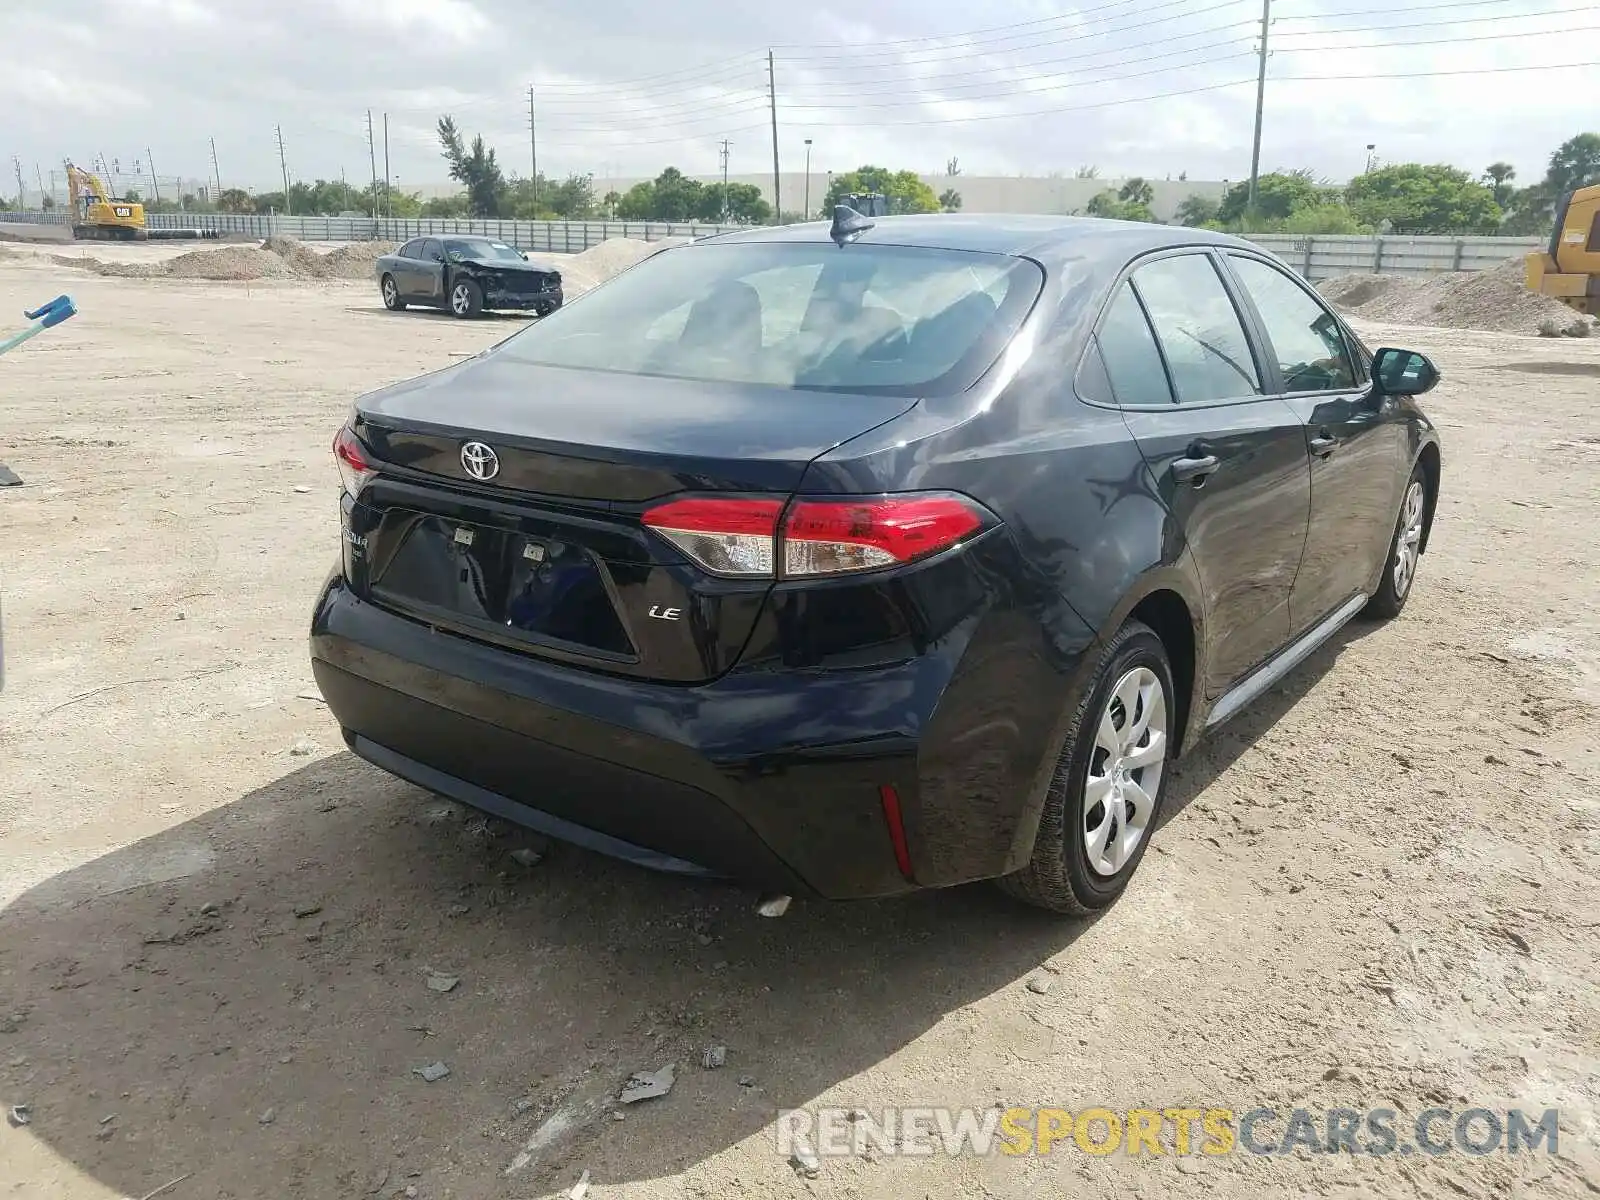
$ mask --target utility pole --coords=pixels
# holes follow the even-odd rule
[[[528,89],[530,136],[530,160],[533,214],[536,219],[539,211],[539,177],[537,160],[536,116],[534,87],[531,82]]]
[[[290,195],[289,178],[287,172],[285,150],[281,128],[281,124],[277,128],[277,138],[284,191],[284,208],[286,216],[292,215],[292,205]]]
[[[1263,0],[1259,50],[1258,85],[1255,115],[1251,170],[1248,188],[1246,212],[1253,215],[1256,207],[1264,106],[1264,93],[1267,71],[1269,26],[1271,0]]]
[[[160,203],[159,183],[150,150],[147,146],[147,161],[150,166],[150,170],[154,199],[156,203]],[[180,195],[181,193],[181,179],[180,181]]]
[[[804,141],[805,149],[805,181],[802,220],[810,221],[811,217],[809,206],[809,197],[811,166],[811,148],[814,140],[807,137]]]
[[[774,194],[774,224],[781,224],[781,191],[775,83],[774,53],[769,49],[768,58],[769,80],[769,101],[772,135]]]
[[[390,165],[387,112],[383,116],[383,140],[385,151],[385,172],[383,192],[386,217],[392,218],[391,170]]]
[[[14,155],[13,160],[18,188],[18,204],[19,208],[25,208],[23,174],[22,165],[19,156]]]
[[[370,108],[367,112],[367,138],[369,145],[369,163],[371,171],[372,205],[372,217],[376,221],[378,213],[378,194],[372,116]]]
[[[222,189],[220,183],[220,170],[219,170],[214,137],[209,140],[213,165],[214,179],[216,187],[216,203],[220,208],[220,197]]]
[[[722,218],[726,223],[729,213],[729,202],[728,189],[729,175],[730,143],[729,139],[722,139],[719,152],[721,162],[723,191],[722,195]]]

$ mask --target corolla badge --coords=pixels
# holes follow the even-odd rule
[[[482,442],[470,441],[462,446],[460,454],[462,466],[466,473],[473,478],[480,481],[487,481],[496,477],[500,469],[500,461],[495,450]]]

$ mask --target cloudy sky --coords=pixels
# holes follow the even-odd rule
[[[208,177],[213,137],[224,186],[277,186],[280,125],[291,178],[368,178],[366,111],[373,110],[382,171],[381,114],[388,111],[391,173],[409,184],[444,180],[432,125],[444,111],[495,146],[508,169],[528,171],[527,86],[536,87],[540,167],[548,174],[592,172],[600,179],[653,173],[669,162],[692,174],[716,172],[720,139],[730,139],[733,174],[771,171],[765,53],[775,51],[780,144],[788,171],[800,168],[803,138],[813,138],[814,170],[847,169],[864,161],[937,173],[954,156],[965,174],[1048,174],[1095,163],[1103,174],[1237,179],[1248,172],[1260,0],[995,0],[986,6],[951,0],[807,0],[804,4],[545,0],[76,0],[63,4],[6,4],[0,58],[0,193],[15,192],[13,154],[29,185],[64,159],[117,161],[124,175],[153,160],[162,176]],[[1600,5],[1591,0],[1274,0],[1263,168],[1308,166],[1340,180],[1361,169],[1371,142],[1382,159],[1449,161],[1476,171],[1500,158],[1534,180],[1555,144],[1597,121],[1594,107],[1571,99],[1600,92]],[[1505,70],[1588,62],[1574,70]]]

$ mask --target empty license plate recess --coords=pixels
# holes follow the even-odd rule
[[[374,600],[472,630],[495,631],[497,640],[522,637],[534,642],[552,641],[608,655],[631,656],[635,654],[605,583],[603,562],[589,549],[565,540],[533,537],[516,530],[469,524],[433,515],[411,514],[397,548],[370,580]]]

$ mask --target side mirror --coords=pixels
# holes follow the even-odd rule
[[[1440,380],[1440,373],[1428,357],[1415,351],[1392,348],[1381,348],[1374,355],[1371,374],[1381,393],[1392,395],[1420,395],[1432,389]]]

